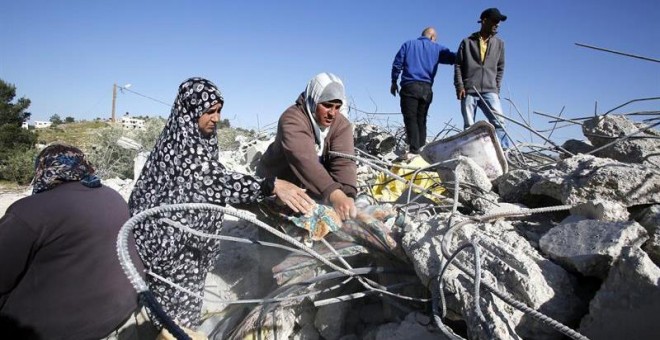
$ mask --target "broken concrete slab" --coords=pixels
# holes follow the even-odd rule
[[[660,268],[653,263],[646,254],[637,247],[627,247],[622,250],[621,255],[612,268],[603,284],[591,302],[589,308],[589,314],[584,317],[579,328],[581,333],[593,340],[608,339],[657,339],[660,332],[660,324],[658,317],[660,313]]]
[[[350,303],[340,302],[319,307],[314,322],[315,328],[324,339],[339,339],[344,333],[344,329],[346,317],[345,317],[350,308]]]
[[[595,148],[590,143],[580,140],[572,139],[568,139],[560,146],[564,149],[576,155],[579,154],[587,154]],[[570,157],[570,155],[560,154],[564,157]]]
[[[641,225],[647,229],[647,231],[652,232],[655,230],[660,229],[660,204],[656,204],[645,208],[635,217],[635,220]]]
[[[564,323],[575,324],[586,308],[586,303],[580,300],[575,293],[577,283],[568,272],[539,253],[504,220],[493,224],[487,223],[481,226],[467,225],[457,230],[451,244],[451,249],[456,249],[457,245],[479,235],[484,254],[481,266],[485,280],[502,289],[517,299]],[[405,234],[402,244],[422,282],[426,284],[439,273],[444,262],[440,243],[446,229],[446,215],[443,219],[436,217]],[[486,320],[496,325],[494,338],[509,338],[517,336],[524,338],[547,339],[561,339],[562,335],[555,330],[539,323],[498,299],[491,299],[489,294],[484,292],[482,298],[493,306],[483,310]],[[487,338],[474,315],[468,310],[472,307],[473,282],[457,268],[450,266],[445,276],[447,291],[450,292],[447,299],[452,318],[459,316],[466,321],[471,338]],[[463,254],[456,259],[464,266],[473,270],[472,254],[468,250],[467,255]]]
[[[531,187],[542,178],[537,173],[527,170],[521,169],[517,169],[504,174],[495,180],[497,189],[500,196],[504,202],[517,203],[522,203],[530,206],[534,206],[529,202],[535,200],[530,193]]]
[[[660,131],[649,129],[630,138],[619,142],[595,153],[596,156],[610,158],[627,163],[639,163],[657,166],[660,164],[660,137]],[[609,143],[616,139],[634,133],[646,125],[636,124],[625,116],[617,115],[607,115],[605,116],[598,116],[585,121],[582,126],[583,133],[591,142],[596,147],[600,147]]]
[[[642,247],[643,250],[646,251],[649,256],[656,265],[660,266],[660,229],[655,229],[650,235],[649,239]]]
[[[571,214],[583,216],[589,219],[608,221],[625,221],[629,220],[630,214],[626,207],[616,202],[600,200],[591,200],[586,202],[578,204],[570,209]]]
[[[450,339],[437,329],[430,329],[429,326],[432,322],[428,316],[418,312],[411,312],[400,322],[392,322],[384,324],[368,332],[364,339],[367,340],[396,340],[405,339],[428,340],[439,340]]]
[[[463,205],[471,208],[479,212],[483,212],[487,211],[497,203],[499,198],[496,194],[491,191],[492,187],[492,183],[485,170],[472,159],[458,154],[455,161],[444,164],[437,167],[437,172],[442,182],[453,182],[457,179],[461,187],[459,194],[459,202]]]
[[[628,164],[605,158],[600,158],[589,155],[578,155],[559,162],[555,168],[539,172],[542,179],[533,184],[530,190],[532,194],[549,196],[559,200],[565,204],[577,204],[596,199],[619,202],[627,207],[637,205],[655,203],[660,203],[660,172],[651,168],[638,164]]]
[[[380,157],[385,156],[394,152],[397,145],[397,141],[395,136],[378,126],[370,124],[360,124],[355,125],[354,134],[354,143],[355,147],[366,152],[371,155]]]
[[[248,173],[253,173],[256,169],[256,165],[261,157],[275,138],[273,137],[266,140],[261,140],[257,139],[251,140],[247,140],[242,136],[238,135],[236,140],[241,142],[240,143],[238,150],[241,156],[240,163],[246,165]]]
[[[575,223],[563,223],[547,232],[540,240],[539,245],[541,250],[551,258],[566,267],[585,275],[605,279],[612,265],[618,258],[622,249],[631,246],[641,246],[648,238],[646,230],[635,221],[623,222],[610,222],[591,220],[583,220]]]
[[[642,248],[647,252],[650,257],[656,264],[660,266],[660,205],[653,205],[642,210],[635,218],[649,233],[649,239]]]

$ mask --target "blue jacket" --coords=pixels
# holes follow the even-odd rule
[[[438,64],[446,64],[450,65],[454,64],[455,58],[455,53],[450,51],[448,48],[432,41],[428,37],[421,36],[419,38],[405,42],[401,47],[394,59],[392,66],[391,79],[394,84],[401,73],[401,86],[414,81],[424,82],[432,84],[436,75]]]

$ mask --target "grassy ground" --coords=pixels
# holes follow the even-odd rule
[[[48,144],[57,141],[62,142],[76,146],[84,150],[89,148],[93,144],[95,135],[98,129],[107,128],[111,127],[110,123],[101,121],[81,121],[83,122],[78,122],[63,124],[53,127],[37,130],[38,138],[38,143],[43,144]]]

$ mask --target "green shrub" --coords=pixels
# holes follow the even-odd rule
[[[159,117],[146,119],[145,126],[145,130],[128,130],[124,129],[118,125],[103,127],[93,130],[92,136],[93,144],[88,150],[84,150],[88,156],[89,160],[95,167],[97,175],[102,178],[108,178],[119,177],[123,179],[133,179],[134,175],[134,160],[138,153],[142,151],[150,151],[153,147],[165,124],[165,120]],[[128,149],[122,146],[118,141],[127,138],[142,146],[137,149]]]
[[[31,149],[15,149],[5,153],[6,159],[5,157],[0,165],[0,179],[1,179],[17,183],[20,185],[26,185],[30,183],[34,175],[34,164],[36,156],[39,152],[33,148]]]
[[[134,158],[137,154],[136,150],[125,149],[116,143],[122,136],[124,132],[122,128],[117,126],[98,129],[94,134],[94,143],[90,150],[83,150],[94,167],[98,176],[102,178],[108,178],[119,177],[124,179],[133,177],[133,162]]]

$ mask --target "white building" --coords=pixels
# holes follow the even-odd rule
[[[122,117],[121,122],[123,128],[128,129],[136,129],[145,130],[145,121],[141,119],[132,118],[126,115]]]
[[[29,129],[29,126],[27,121],[24,121],[22,124],[22,128],[25,129]]]
[[[48,121],[35,121],[35,128],[37,129],[50,127],[52,124],[52,122]]]

